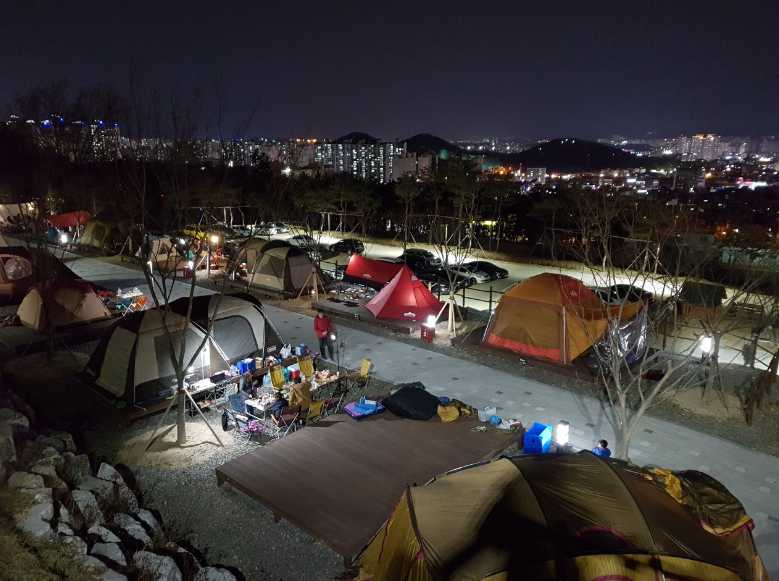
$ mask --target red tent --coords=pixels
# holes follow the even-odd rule
[[[380,319],[388,319],[423,322],[430,315],[437,315],[442,308],[442,303],[434,296],[423,282],[419,280],[407,266],[401,264],[401,269],[389,283],[372,299],[365,306],[374,316]]]
[[[375,288],[380,289],[386,284],[390,282],[400,270],[403,265],[402,264],[379,260],[369,259],[357,254],[353,254],[350,259],[344,274],[344,279],[362,283]]]
[[[52,215],[47,218],[48,222],[53,226],[59,228],[65,228],[74,227],[85,224],[90,220],[91,214],[86,211],[74,211],[61,214]]]

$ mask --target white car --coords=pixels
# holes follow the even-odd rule
[[[486,273],[473,268],[469,268],[468,264],[463,264],[458,266],[450,266],[449,269],[457,274],[457,275],[469,281],[469,284],[478,284],[488,282],[491,280],[490,276]]]

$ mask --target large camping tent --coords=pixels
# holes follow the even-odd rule
[[[526,356],[550,360],[567,365],[601,339],[609,325],[609,312],[603,302],[579,280],[560,274],[545,273],[530,278],[514,286],[502,296],[486,330],[483,342],[488,345],[513,351]],[[626,303],[618,317],[622,320],[631,320],[643,305],[639,303]]]
[[[0,304],[16,304],[23,298],[36,281],[73,279],[77,278],[75,274],[57,258],[48,252],[33,248],[17,247],[2,247],[0,251]]]
[[[82,280],[70,280],[66,279],[32,287],[20,304],[17,312],[20,322],[25,326],[41,331],[101,320],[110,318],[111,314],[103,302],[95,293],[91,285]]]
[[[315,283],[313,272],[321,279],[321,274],[304,250],[287,244],[283,245],[274,244],[275,241],[271,241],[260,248],[247,248],[247,271],[249,285],[286,293],[297,293],[304,288],[313,287]],[[255,258],[250,262],[251,257]]]
[[[211,324],[213,338],[231,364],[249,356],[277,353],[283,345],[280,335],[275,326],[265,314],[260,302],[245,293],[238,295],[200,295],[192,298],[191,321],[201,329],[206,331]],[[179,315],[186,316],[190,301],[188,297],[183,297],[171,303],[171,309]]]
[[[343,277],[345,281],[356,282],[369,286],[378,290],[382,288],[394,278],[401,269],[404,264],[378,260],[370,259],[358,254],[352,254],[348,263]]]
[[[566,579],[581,581],[683,579],[690,581],[723,581],[752,580],[767,581],[767,576],[751,536],[751,522],[740,503],[717,481],[697,471],[675,473],[658,469],[642,469],[624,462],[601,459],[586,451],[578,454],[524,456],[503,459],[450,472],[426,485],[408,488],[393,513],[359,557],[360,580],[383,581],[423,581],[437,579],[462,579],[488,581]]]
[[[383,319],[413,321],[421,322],[426,320],[429,315],[438,315],[442,308],[440,301],[434,296],[423,282],[417,278],[408,266],[402,265],[401,269],[387,285],[368,302],[365,306],[376,318]]]
[[[189,298],[178,299],[171,304],[165,318],[174,343],[174,354],[179,355],[182,335],[186,342],[185,364],[191,359],[207,334],[210,320],[214,321],[211,335],[187,374],[195,380],[209,376],[248,356],[272,353],[281,348],[282,342],[274,326],[267,319],[258,302],[244,295],[209,295],[193,297],[190,321],[185,334],[186,314],[189,307]],[[126,399],[131,403],[139,403],[167,397],[176,381],[175,368],[170,359],[170,344],[163,322],[163,311],[158,308],[125,315],[101,340],[85,369],[88,378],[115,397]]]
[[[175,358],[180,353],[182,340],[185,344],[184,366],[195,356],[187,375],[195,380],[210,376],[229,367],[226,357],[213,340],[209,338],[198,354],[197,350],[207,335],[192,322],[187,327],[185,317],[158,309],[150,309],[129,314],[120,319],[102,339],[93,353],[84,371],[88,378],[115,398],[126,400],[130,405],[161,400],[171,395],[176,384],[176,372],[171,357],[171,339]]]
[[[76,242],[78,246],[100,251],[106,253],[112,253],[118,251],[127,238],[130,232],[129,225],[104,219],[98,219],[96,218],[89,221],[86,225],[83,233]]]

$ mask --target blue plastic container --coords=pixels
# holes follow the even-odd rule
[[[534,422],[532,426],[525,433],[523,445],[525,454],[540,454],[547,453],[551,447],[553,433],[552,426]]]

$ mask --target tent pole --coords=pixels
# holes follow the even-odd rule
[[[162,425],[168,413],[172,407],[176,400],[175,395],[171,400],[166,409],[163,415],[160,419],[155,428],[144,449],[143,453],[144,455],[152,445],[157,433]]]
[[[200,408],[192,397],[187,388],[183,388],[185,393],[201,417],[205,422],[207,426],[218,442],[219,442],[220,446],[224,447],[223,443],[202,412]]]

